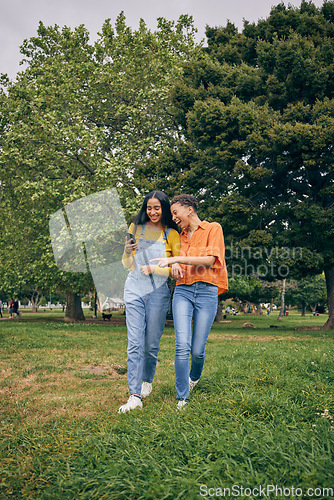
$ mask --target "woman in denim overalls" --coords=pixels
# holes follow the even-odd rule
[[[123,258],[123,264],[131,270],[125,283],[124,296],[126,311],[126,319],[128,338],[127,358],[128,370],[128,382],[130,397],[127,403],[119,407],[119,414],[138,407],[142,408],[142,398],[148,396],[152,390],[152,384],[156,369],[161,336],[164,328],[166,317],[170,307],[170,289],[168,281],[169,271],[163,271],[157,266],[150,263],[152,259],[179,254],[180,241],[176,224],[172,221],[169,201],[166,195],[160,191],[152,191],[145,198],[141,209],[128,230],[135,235],[135,241],[131,238],[126,243]]]

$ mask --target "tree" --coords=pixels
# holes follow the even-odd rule
[[[160,173],[165,175],[165,180],[160,181],[161,187],[167,184],[173,189],[188,190],[198,196],[202,213],[209,219],[221,220],[227,241],[236,241],[247,247],[259,247],[270,255],[272,247],[288,252],[289,277],[325,272],[328,297],[329,317],[324,328],[334,328],[334,200],[333,139],[334,119],[333,80],[334,29],[333,25],[334,1],[326,1],[320,9],[310,2],[302,1],[300,8],[286,7],[281,3],[272,9],[268,19],[251,24],[245,21],[242,34],[229,22],[225,28],[207,28],[208,48],[201,59],[187,63],[182,81],[176,83],[173,93],[176,118],[185,135],[174,150],[166,150],[161,158]],[[299,247],[303,257],[294,255]],[[152,176],[146,171],[148,179],[152,181]],[[282,279],[288,276],[276,276]]]
[[[83,318],[78,296],[92,287],[91,277],[59,271],[54,264],[48,230],[49,216],[71,201],[117,184],[127,215],[139,202],[139,193],[132,179],[134,164],[155,155],[174,139],[177,128],[169,108],[169,94],[173,81],[182,71],[182,63],[196,53],[192,19],[184,15],[175,23],[159,19],[157,32],[149,31],[142,20],[136,32],[126,26],[124,15],[120,13],[113,29],[109,20],[105,22],[96,45],[89,45],[89,34],[83,25],[72,30],[67,27],[47,27],[40,23],[36,37],[24,41],[21,50],[27,67],[12,83],[2,74],[0,130],[0,175],[2,224],[1,229],[0,258],[2,263],[0,274],[2,284],[7,291],[29,286],[39,294],[51,288],[67,291],[68,318]]]
[[[281,321],[285,312],[285,302],[286,284],[286,280],[285,277],[282,281],[281,296],[281,305],[279,314],[278,319]]]
[[[322,309],[326,302],[327,297],[326,290],[326,282],[323,275],[316,275],[318,276],[307,277],[293,282],[291,287],[287,290],[287,300],[290,304],[300,306],[302,316],[305,316],[307,306],[309,306],[313,312],[317,310],[319,305]]]
[[[239,303],[242,310],[247,313],[249,306],[253,304],[257,315],[261,313],[261,303],[266,302],[270,302],[273,298],[277,296],[277,283],[269,283],[251,275],[245,276],[239,275],[241,276],[235,276],[229,279],[229,290],[224,295],[224,300],[231,298]]]

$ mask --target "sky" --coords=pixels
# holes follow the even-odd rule
[[[278,4],[281,0],[0,0],[1,11],[0,24],[0,73],[7,73],[11,79],[15,79],[17,72],[22,70],[21,62],[20,46],[25,39],[35,36],[40,21],[49,26],[59,25],[74,28],[81,24],[85,25],[90,34],[91,41],[96,40],[97,35],[106,19],[110,18],[113,25],[119,13],[124,10],[127,25],[136,30],[142,17],[149,29],[154,30],[157,25],[157,17],[163,17],[169,20],[177,20],[181,14],[188,14],[193,16],[195,26],[198,30],[197,40],[205,39],[205,26],[225,26],[228,19],[232,22],[241,30],[243,25],[243,19],[254,22],[261,18],[265,19],[270,12],[272,6]],[[283,3],[299,6],[301,0],[291,0]],[[312,0],[318,8],[323,4],[323,0]]]

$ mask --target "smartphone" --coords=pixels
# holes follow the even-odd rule
[[[127,241],[128,241],[132,240],[132,244],[135,244],[136,243],[135,236],[133,233],[128,232],[127,234],[126,232],[126,237]]]

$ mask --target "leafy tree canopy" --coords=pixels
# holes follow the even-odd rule
[[[133,180],[133,165],[157,154],[173,141],[178,128],[170,111],[170,89],[174,81],[182,72],[182,63],[195,55],[198,49],[194,41],[195,31],[191,17],[182,16],[175,22],[159,18],[156,32],[150,32],[143,21],[135,32],[126,25],[124,14],[120,13],[114,26],[106,19],[96,44],[90,45],[88,32],[83,25],[73,29],[58,26],[48,27],[40,23],[36,36],[23,42],[21,49],[26,67],[12,83],[2,74],[0,98],[0,162],[1,210],[2,216],[0,252],[1,267],[0,276],[3,289],[16,290],[33,283],[42,291],[55,287],[84,293],[92,283],[89,276],[83,278],[58,271],[54,265],[48,230],[48,222],[51,214],[74,200],[109,187],[118,187],[127,214],[133,213],[141,198]]]
[[[254,23],[245,22],[241,34],[231,22],[225,27],[207,28],[208,46],[199,60],[186,62],[183,79],[177,82],[173,90],[176,118],[184,134],[177,147],[166,149],[157,162],[152,159],[151,169],[153,176],[145,165],[138,168],[138,180],[151,187],[157,181],[156,172],[160,175],[159,185],[172,191],[189,191],[199,197],[201,214],[210,220],[218,220],[223,224],[227,241],[233,240],[248,246],[302,248],[306,257],[290,263],[291,276],[299,276],[303,273],[318,273],[325,270],[329,294],[330,314],[334,313],[334,183],[333,158],[334,102],[333,97],[334,1],[325,1],[320,9],[311,2],[302,1],[299,8],[280,4],[273,8],[268,18]]]

